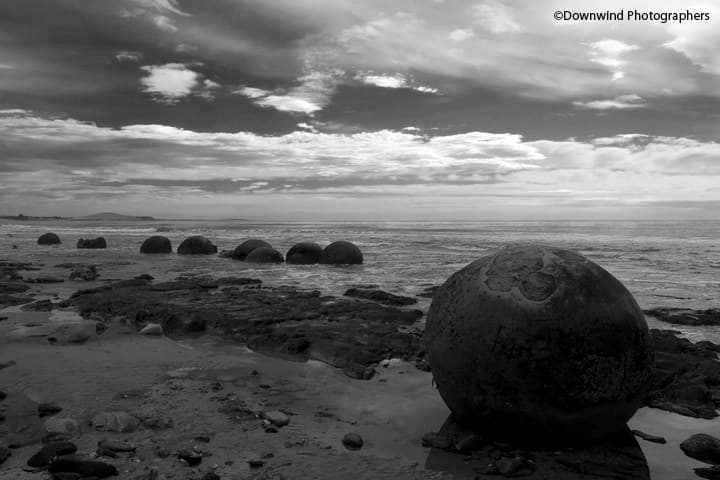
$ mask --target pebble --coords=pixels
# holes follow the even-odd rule
[[[102,412],[96,415],[93,418],[91,422],[95,429],[101,431],[127,433],[135,431],[139,425],[139,420],[135,417],[126,412],[119,411],[121,412]]]
[[[98,442],[98,447],[110,450],[114,452],[128,452],[135,451],[136,447],[131,443],[118,440],[105,438]]]
[[[100,447],[98,447],[94,453],[98,456],[110,458],[118,458],[118,454],[111,450],[106,448]]]
[[[54,442],[45,444],[40,451],[35,454],[27,461],[27,465],[34,468],[40,468],[48,466],[55,457],[61,455],[66,455],[74,453],[77,451],[76,445],[70,442],[64,441],[62,442]]]
[[[284,413],[280,411],[267,411],[262,414],[262,417],[267,420],[274,425],[278,427],[282,427],[288,425],[290,421],[289,416]]]
[[[652,443],[665,444],[668,442],[664,437],[648,434],[639,430],[632,430],[632,433],[636,436]]]
[[[143,335],[154,336],[163,336],[163,329],[161,325],[157,323],[150,323],[141,329],[139,333]]]
[[[4,391],[0,390],[0,401],[4,400],[7,396],[7,395]]]
[[[220,480],[220,476],[217,473],[213,472],[207,472],[202,478],[201,476],[201,480]]]
[[[469,453],[480,448],[485,443],[483,438],[480,435],[471,434],[466,436],[456,443],[455,448],[458,452],[463,453]]]
[[[262,467],[265,463],[263,460],[259,459],[251,459],[247,462],[251,468],[258,468]]]
[[[43,403],[38,405],[38,412],[40,417],[51,416],[62,411],[62,408],[56,404],[52,403]]]
[[[85,460],[80,458],[67,456],[56,458],[49,466],[50,473],[68,472],[78,474],[82,477],[92,477],[103,478],[119,474],[115,466],[104,462]]]
[[[194,466],[200,464],[202,460],[202,455],[188,450],[182,450],[177,453],[177,458],[185,462],[189,466]]]
[[[362,438],[359,434],[355,433],[348,433],[342,438],[342,442],[345,447],[349,450],[357,450],[361,449],[364,444],[364,442]]]
[[[45,429],[48,433],[63,434],[68,434],[73,435],[79,433],[80,427],[76,420],[68,417],[54,417],[45,421],[44,425]]]

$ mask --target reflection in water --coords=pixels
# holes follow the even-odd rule
[[[576,480],[580,478],[585,480],[608,479],[649,480],[650,476],[647,461],[634,436],[627,427],[624,431],[607,439],[600,443],[570,448],[518,448],[506,443],[483,441],[470,453],[466,454],[431,448],[425,464],[425,469],[445,472],[455,475],[457,479],[490,478],[498,478],[498,469],[503,470],[510,476],[520,476],[530,479]],[[440,429],[440,434],[451,439],[453,444],[468,437],[472,432],[461,427],[449,416]],[[512,469],[516,469],[513,475]]]

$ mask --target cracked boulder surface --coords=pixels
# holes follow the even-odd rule
[[[537,436],[547,440],[548,434],[558,438],[594,440],[621,430],[641,404],[651,384],[654,354],[646,321],[634,298],[620,282],[599,266],[576,253],[543,245],[530,244],[510,246],[474,262],[452,275],[436,292],[428,314],[425,337],[428,358],[440,393],[448,406],[461,422],[498,435],[522,432],[530,438]]]

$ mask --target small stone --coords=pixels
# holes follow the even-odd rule
[[[61,472],[70,472],[78,474],[82,477],[92,477],[103,478],[119,474],[115,466],[104,462],[85,460],[79,457],[69,456],[62,457],[58,457],[49,465],[49,471],[53,474]]]
[[[101,457],[114,458],[118,458],[118,454],[111,450],[106,448],[98,447],[95,452],[97,456]]]
[[[530,475],[534,470],[534,464],[521,457],[516,457],[514,458],[503,458],[496,462],[497,469],[499,474],[506,477],[512,477]]]
[[[680,448],[687,456],[707,463],[716,464],[720,464],[720,439],[707,434],[694,434],[680,444]]]
[[[102,412],[93,417],[91,422],[93,427],[98,431],[102,431],[123,433],[127,433],[135,431],[139,425],[139,420],[135,417],[126,412]]]
[[[199,435],[194,438],[195,441],[203,443],[209,443],[210,441],[210,437],[206,435]]]
[[[262,417],[270,422],[274,425],[278,427],[282,427],[288,425],[290,421],[289,416],[282,412],[278,411],[269,411],[263,413]]]
[[[0,390],[0,401],[4,400],[7,396],[7,395],[4,391]]]
[[[71,434],[52,431],[48,431],[41,439],[42,443],[45,444],[57,442],[68,441],[72,436]]]
[[[74,453],[77,451],[77,447],[71,442],[52,442],[44,445],[40,451],[35,454],[27,461],[27,465],[34,468],[40,468],[48,466],[55,457],[61,455],[66,455]]]
[[[632,430],[632,433],[636,436],[652,443],[665,444],[668,442],[664,437],[648,434],[639,430]]]
[[[54,417],[45,421],[44,426],[46,431],[53,434],[74,435],[79,433],[80,427],[76,420],[68,417]]]
[[[200,464],[202,460],[202,455],[189,450],[182,450],[177,453],[177,458],[185,462],[189,466],[194,466]]]
[[[163,336],[163,329],[161,325],[157,323],[150,323],[141,329],[139,333],[143,335],[154,336]]]
[[[128,452],[135,451],[136,447],[131,443],[113,439],[106,438],[98,441],[98,447],[110,450],[116,452]]]
[[[38,412],[40,417],[50,416],[62,411],[62,408],[56,404],[52,403],[43,403],[38,405]]]
[[[249,464],[250,468],[258,468],[262,467],[265,463],[263,460],[259,459],[249,459],[247,463]]]
[[[259,374],[260,373],[256,370],[252,370],[251,373],[252,376],[258,376]]]
[[[355,433],[348,433],[342,438],[342,442],[345,447],[349,450],[358,450],[362,448],[364,444],[364,442],[362,438],[359,434]]]
[[[447,450],[451,449],[452,445],[451,439],[447,437],[447,436],[437,432],[430,432],[423,435],[421,440],[422,446],[426,447],[442,449],[443,450]]]
[[[207,472],[202,478],[201,476],[201,480],[220,480],[220,476],[214,472]]]
[[[461,453],[469,453],[480,448],[485,443],[482,437],[475,434],[471,434],[466,436],[460,440],[455,444],[455,450]]]

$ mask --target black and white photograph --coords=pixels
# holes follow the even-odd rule
[[[720,0],[0,0],[0,480],[470,480],[524,478],[531,480],[720,480]]]

